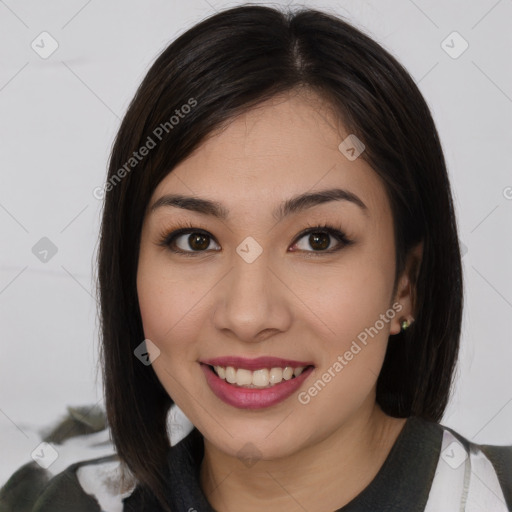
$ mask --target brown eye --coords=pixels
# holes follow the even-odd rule
[[[201,251],[207,249],[209,245],[209,236],[199,233],[194,233],[188,236],[188,241],[189,247],[192,249]]]
[[[329,242],[330,236],[330,235],[326,233],[313,233],[309,235],[309,242],[311,246],[311,247],[322,250],[327,248],[329,246],[330,240]]]
[[[292,247],[304,252],[312,254],[318,253],[319,256],[323,254],[331,254],[353,243],[353,241],[348,239],[344,233],[335,227],[327,225],[317,226],[307,229],[300,233]],[[186,256],[194,256],[212,251],[220,251],[221,249],[213,237],[206,231],[196,228],[182,228],[163,236],[158,244],[166,247],[172,252]],[[301,240],[307,238],[305,244]],[[216,245],[212,248],[210,247],[211,243]],[[301,248],[300,244],[306,245]]]
[[[181,229],[173,232],[162,241],[162,245],[166,246],[172,251],[178,253],[185,253],[192,255],[195,253],[205,252],[210,246],[213,239],[210,235],[205,232],[189,229]]]
[[[309,252],[324,252],[328,253],[336,251],[351,243],[342,232],[332,227],[327,226],[323,227],[319,226],[308,230],[299,235],[298,241],[293,245],[302,251]],[[336,240],[338,244],[331,245],[331,240]],[[299,241],[303,239],[307,239],[305,243]],[[301,242],[304,246],[300,246]],[[311,247],[313,251],[310,250]]]

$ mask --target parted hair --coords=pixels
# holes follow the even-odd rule
[[[113,441],[122,463],[135,475],[144,493],[157,499],[164,510],[169,510],[166,494],[166,460],[170,443],[166,426],[167,413],[173,402],[152,370],[133,354],[145,337],[137,297],[136,278],[142,224],[151,195],[161,180],[222,124],[278,94],[304,87],[314,92],[330,106],[349,133],[355,134],[366,146],[361,156],[381,178],[392,208],[396,253],[396,279],[404,268],[407,252],[422,240],[423,254],[415,283],[415,320],[409,329],[391,337],[377,385],[377,402],[385,412],[397,418],[416,415],[439,423],[449,399],[459,348],[463,299],[462,267],[452,195],[441,143],[430,110],[413,79],[399,62],[383,47],[338,15],[311,9],[282,10],[248,4],[218,12],[184,32],[157,56],[134,96],[121,123],[110,154],[97,255],[101,362],[107,418]],[[131,168],[126,162],[151,139],[155,146]]]

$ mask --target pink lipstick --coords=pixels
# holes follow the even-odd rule
[[[275,405],[283,401],[299,389],[315,368],[311,363],[270,357],[263,357],[255,359],[247,359],[235,357],[222,357],[199,362],[209,386],[215,395],[229,405],[242,409],[259,409]],[[255,370],[267,368],[304,367],[303,371],[300,375],[265,388],[249,388],[232,384],[221,378],[213,370],[212,366],[221,366],[225,368],[231,366],[237,369]]]

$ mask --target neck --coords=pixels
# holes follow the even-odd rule
[[[375,402],[366,410],[362,410],[321,441],[282,458],[267,460],[259,460],[249,468],[237,458],[222,452],[205,438],[204,442],[205,450],[200,471],[200,482],[204,493],[213,508],[221,512],[248,512],[266,507],[271,510],[294,507],[321,512],[331,512],[347,504],[369,485],[383,464],[407,419],[389,417]]]

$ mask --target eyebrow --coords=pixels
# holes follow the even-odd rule
[[[311,193],[304,193],[285,200],[273,213],[273,217],[278,222],[288,215],[301,212],[314,206],[333,201],[347,201],[357,205],[367,216],[368,212],[368,208],[360,198],[352,192],[339,188],[323,190]],[[149,211],[153,212],[162,207],[175,207],[184,209],[215,217],[224,220],[228,219],[229,211],[221,203],[214,201],[196,197],[177,194],[168,194],[161,197],[152,204]]]

